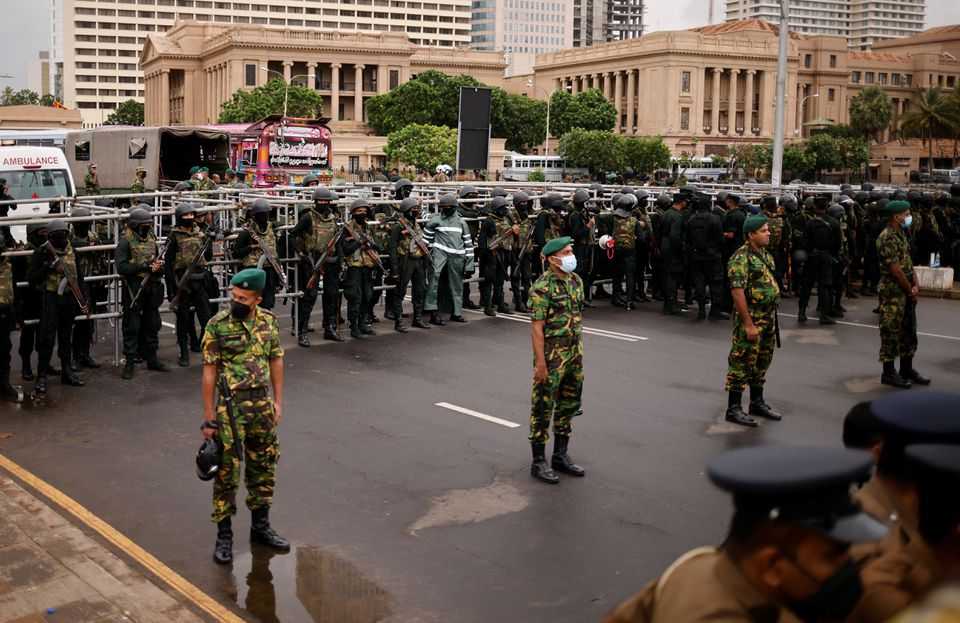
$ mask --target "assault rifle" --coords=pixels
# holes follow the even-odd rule
[[[276,274],[282,287],[286,287],[286,275],[278,260],[267,244],[263,237],[254,231],[254,228],[249,228],[248,231],[252,238],[258,245],[262,253],[259,261],[257,267],[262,270],[264,263],[268,263]]]
[[[377,266],[385,274],[389,272],[384,265],[377,251],[372,248],[376,245],[370,236],[362,232],[356,232],[348,225],[344,223],[344,228],[349,236],[355,240],[360,242],[361,246],[361,251],[370,259],[374,261]]]
[[[529,224],[529,229],[527,234],[521,245],[520,250],[517,257],[517,261],[513,271],[518,271],[521,269],[523,261],[530,248],[535,228],[535,224]]]
[[[69,287],[82,313],[88,317],[92,314],[80,288],[77,274],[74,268],[65,263],[60,255],[58,255],[52,244],[48,240],[44,245],[52,258],[51,268],[57,269],[61,266],[63,276],[58,285],[57,292],[58,295],[63,295],[67,287]]]
[[[336,247],[344,232],[344,226],[341,226],[328,243],[322,254],[313,266],[310,276],[305,286],[306,289],[312,289],[316,287],[319,280],[323,275],[326,261],[331,253],[335,251]]]
[[[186,291],[186,286],[192,275],[195,268],[197,268],[204,257],[212,242],[217,236],[219,232],[209,228],[204,234],[204,241],[176,284],[176,292],[174,298],[170,301],[169,306],[172,311],[176,312],[179,306],[180,302]]]
[[[139,298],[144,289],[147,284],[153,277],[156,274],[149,265],[147,271],[140,283],[139,288],[135,295],[133,295],[129,307],[132,309]],[[159,250],[157,256],[151,264],[158,261],[163,265],[166,248],[166,243],[163,248]],[[167,243],[169,245],[169,239]]]
[[[412,238],[413,241],[421,251],[426,255],[430,255],[430,248],[424,239],[402,215],[398,214],[397,216],[400,223],[404,229],[404,232],[409,234]]]

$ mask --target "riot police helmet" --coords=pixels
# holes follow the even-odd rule
[[[873,191],[875,187],[872,183],[868,182],[863,182],[860,187],[862,191],[864,191],[868,192]]]
[[[827,215],[835,219],[840,219],[845,217],[845,211],[843,207],[838,203],[831,203],[827,210]]]
[[[583,189],[578,189],[573,193],[572,202],[576,205],[581,205],[587,203],[591,199],[591,195],[587,190]]]
[[[467,198],[476,198],[478,194],[477,190],[474,186],[470,185],[465,185],[459,189],[458,193],[458,197],[462,199]]]
[[[448,194],[441,195],[438,200],[438,206],[441,208],[456,208],[458,205],[458,200],[456,196],[450,193],[446,193]]]
[[[191,202],[184,202],[177,205],[175,209],[175,216],[179,221],[185,214],[195,214],[198,210],[198,204]]]
[[[68,231],[68,227],[66,222],[61,219],[57,219],[50,221],[47,226],[48,236],[58,232],[64,232]]]
[[[259,214],[270,213],[272,209],[269,201],[263,198],[257,198],[252,204],[249,211],[250,215],[255,215]]]
[[[402,213],[405,214],[409,213],[412,209],[418,206],[418,200],[414,198],[410,197],[406,197],[400,201],[397,209]]]
[[[71,217],[87,217],[91,216],[91,211],[87,208],[81,206],[71,209],[70,214]]]
[[[662,209],[666,209],[670,208],[673,202],[673,198],[670,194],[666,192],[662,192],[657,196],[656,203],[657,207]]]
[[[196,457],[196,469],[198,478],[203,481],[207,481],[212,480],[219,470],[221,459],[221,449],[218,443],[212,439],[205,439],[198,450]]]
[[[505,209],[507,206],[507,201],[505,197],[501,196],[495,196],[489,201],[489,206],[490,210],[496,212]]]
[[[153,221],[149,211],[149,207],[145,204],[140,204],[128,214],[128,223],[132,226],[137,226],[150,223]]]
[[[332,202],[338,200],[338,195],[330,189],[324,186],[319,186],[315,188],[312,197],[314,202]]]
[[[500,187],[495,187],[491,193],[491,197],[507,197],[509,193],[504,188]]]

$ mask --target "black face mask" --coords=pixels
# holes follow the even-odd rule
[[[325,216],[329,215],[331,211],[331,206],[328,204],[317,204],[316,207],[319,213]]]
[[[90,228],[89,223],[75,223],[73,226],[74,234],[79,238],[84,238],[88,235]]]
[[[192,228],[195,223],[195,218],[181,218],[179,222],[180,226],[188,228]]]
[[[49,238],[50,243],[56,248],[61,250],[66,248],[67,244],[67,232],[57,232],[52,235]]]
[[[268,225],[269,219],[269,214],[264,213],[254,215],[253,219],[256,224],[262,229]]]
[[[455,207],[445,207],[441,209],[442,213],[445,217],[447,217],[452,216],[456,209]]]
[[[863,593],[863,586],[859,573],[859,569],[853,561],[849,560],[824,582],[820,583],[820,588],[812,595],[798,602],[789,604],[789,608],[805,621],[832,620],[845,620],[858,603]],[[796,562],[791,559],[792,564],[800,570],[805,575],[809,576]]]
[[[529,205],[526,203],[519,203],[515,205],[519,215],[526,217],[529,213]]]
[[[147,238],[151,232],[152,226],[148,225],[137,226],[137,231],[138,235],[142,238]]]
[[[238,320],[242,320],[247,318],[250,314],[252,310],[249,306],[244,304],[237,301],[231,301],[231,315]]]
[[[494,211],[497,216],[502,217],[506,216],[508,212],[506,207],[504,206],[505,207],[500,207],[498,208]]]
[[[358,223],[362,224],[366,223],[367,219],[367,215],[365,214],[355,214],[354,216],[353,214],[353,219]]]

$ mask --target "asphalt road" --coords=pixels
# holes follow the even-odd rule
[[[4,407],[0,430],[14,435],[0,443],[1,452],[70,495],[181,574],[252,621],[314,622],[431,621],[548,621],[552,623],[594,621],[690,547],[718,542],[726,528],[729,504],[703,477],[704,460],[729,447],[757,443],[839,444],[842,418],[853,403],[889,392],[879,385],[878,337],[870,300],[849,301],[846,323],[823,328],[814,320],[798,326],[793,298],[782,309],[783,348],[776,352],[765,395],[785,415],[785,420],[748,431],[722,423],[723,383],[730,332],[729,323],[663,317],[654,302],[628,313],[602,303],[586,312],[584,415],[575,420],[571,453],[588,475],[550,488],[530,479],[527,429],[531,368],[528,322],[517,316],[490,319],[473,313],[470,323],[399,335],[381,322],[377,338],[299,349],[285,330],[287,388],[273,524],[297,546],[289,556],[271,556],[245,543],[249,514],[243,509],[235,521],[237,559],[232,570],[218,567],[210,560],[215,528],[210,522],[210,486],[195,479],[192,460],[200,439],[199,366],[164,374],[140,372],[133,383],[123,383],[114,368],[86,375],[88,387],[68,390],[52,380],[50,404],[43,408]],[[934,388],[960,391],[960,303],[923,299],[919,307],[920,347],[915,366],[934,379]],[[165,358],[173,362],[172,337],[164,332]],[[502,420],[481,419],[437,402]]]

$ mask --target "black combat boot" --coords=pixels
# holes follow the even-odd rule
[[[76,355],[76,360],[79,365],[83,368],[92,369],[98,369],[102,366],[87,352],[83,352]]]
[[[755,416],[762,417],[769,420],[778,421],[782,420],[782,415],[765,402],[763,396],[763,386],[751,386],[750,393],[749,416]]]
[[[515,311],[519,313],[528,313],[529,309],[528,308],[522,299],[515,303]]]
[[[47,374],[38,372],[35,383],[34,388],[34,393],[41,396],[47,394]]]
[[[124,380],[130,380],[134,377],[135,369],[135,365],[132,359],[128,359],[125,363],[122,373],[121,378]]]
[[[67,365],[62,365],[61,378],[61,384],[66,386],[81,387],[85,385],[84,381]]]
[[[200,340],[195,331],[191,331],[190,338],[189,337],[190,345],[190,350],[194,353],[202,353],[202,345]]]
[[[252,518],[252,522],[250,534],[250,539],[251,543],[263,545],[284,553],[290,551],[290,545],[288,541],[282,537],[270,526],[269,519],[269,508],[259,508],[251,510]]]
[[[451,315],[450,320],[451,322],[460,323],[466,324],[468,322],[464,316],[460,315]]]
[[[462,304],[462,308],[470,310],[478,310],[481,308],[479,304],[474,303],[470,298],[464,298]]]
[[[485,306],[483,312],[486,316],[495,317],[497,316],[497,312],[495,308],[492,306]]]
[[[304,328],[304,331],[298,335],[297,343],[299,347],[307,348],[311,348],[311,343],[308,334]]]
[[[742,395],[742,391],[735,391],[731,390],[728,394],[728,407],[725,416],[726,421],[749,427],[755,427],[759,425],[756,420],[743,412],[741,404]]]
[[[697,320],[702,320],[706,319],[706,307],[704,303],[700,301],[698,309]]]
[[[422,312],[415,312],[413,317],[412,326],[419,329],[429,330],[430,326],[424,322],[422,316]]]
[[[344,342],[345,340],[337,332],[335,323],[331,323],[324,326],[324,332],[323,339],[326,340],[338,342]]]
[[[904,378],[896,371],[893,361],[883,362],[883,372],[881,378],[881,382],[882,384],[904,389],[908,389],[912,387],[912,381]]]
[[[22,363],[21,372],[21,377],[23,381],[31,381],[35,379],[34,374],[32,368],[31,362],[29,356],[21,359]]]
[[[355,319],[350,321],[350,336],[355,339],[360,339],[364,338],[364,334],[361,332],[359,322]]]
[[[446,325],[446,322],[437,311],[432,311],[430,318],[430,323],[437,326],[442,326]]]
[[[146,365],[148,370],[159,372],[170,372],[169,367],[157,358],[157,353],[153,353],[149,355],[146,361]]]
[[[581,477],[585,476],[585,470],[577,464],[575,464],[568,454],[569,436],[556,435],[553,454],[551,460],[551,465],[553,469],[572,476]]]
[[[533,459],[531,467],[531,475],[535,478],[543,482],[550,484],[559,484],[559,478],[547,462],[545,458],[545,444],[541,443],[531,443]]]
[[[922,376],[913,366],[913,357],[901,357],[900,364],[900,377],[911,382],[916,385],[921,385],[923,386],[930,385],[932,379]]]
[[[497,306],[497,312],[502,313],[510,313],[510,309],[509,305],[507,305],[505,301],[501,300],[499,304]]]
[[[829,315],[825,310],[820,310],[818,314],[819,316],[819,325],[836,325],[836,320]]]
[[[213,557],[215,562],[219,564],[228,564],[232,562],[233,558],[233,535],[231,521],[229,517],[217,523],[217,535]]]
[[[399,333],[408,333],[408,330],[400,318],[395,319],[394,327],[395,331]]]
[[[360,332],[365,336],[372,335],[376,335],[376,334],[370,324],[362,323],[359,326]]]
[[[806,313],[807,305],[805,302],[801,302],[798,309],[798,314],[797,318],[798,322],[803,323],[807,322],[808,318]]]
[[[178,358],[177,363],[179,367],[189,367],[190,363],[189,358],[189,349],[188,340],[186,338],[179,341],[178,346]]]

